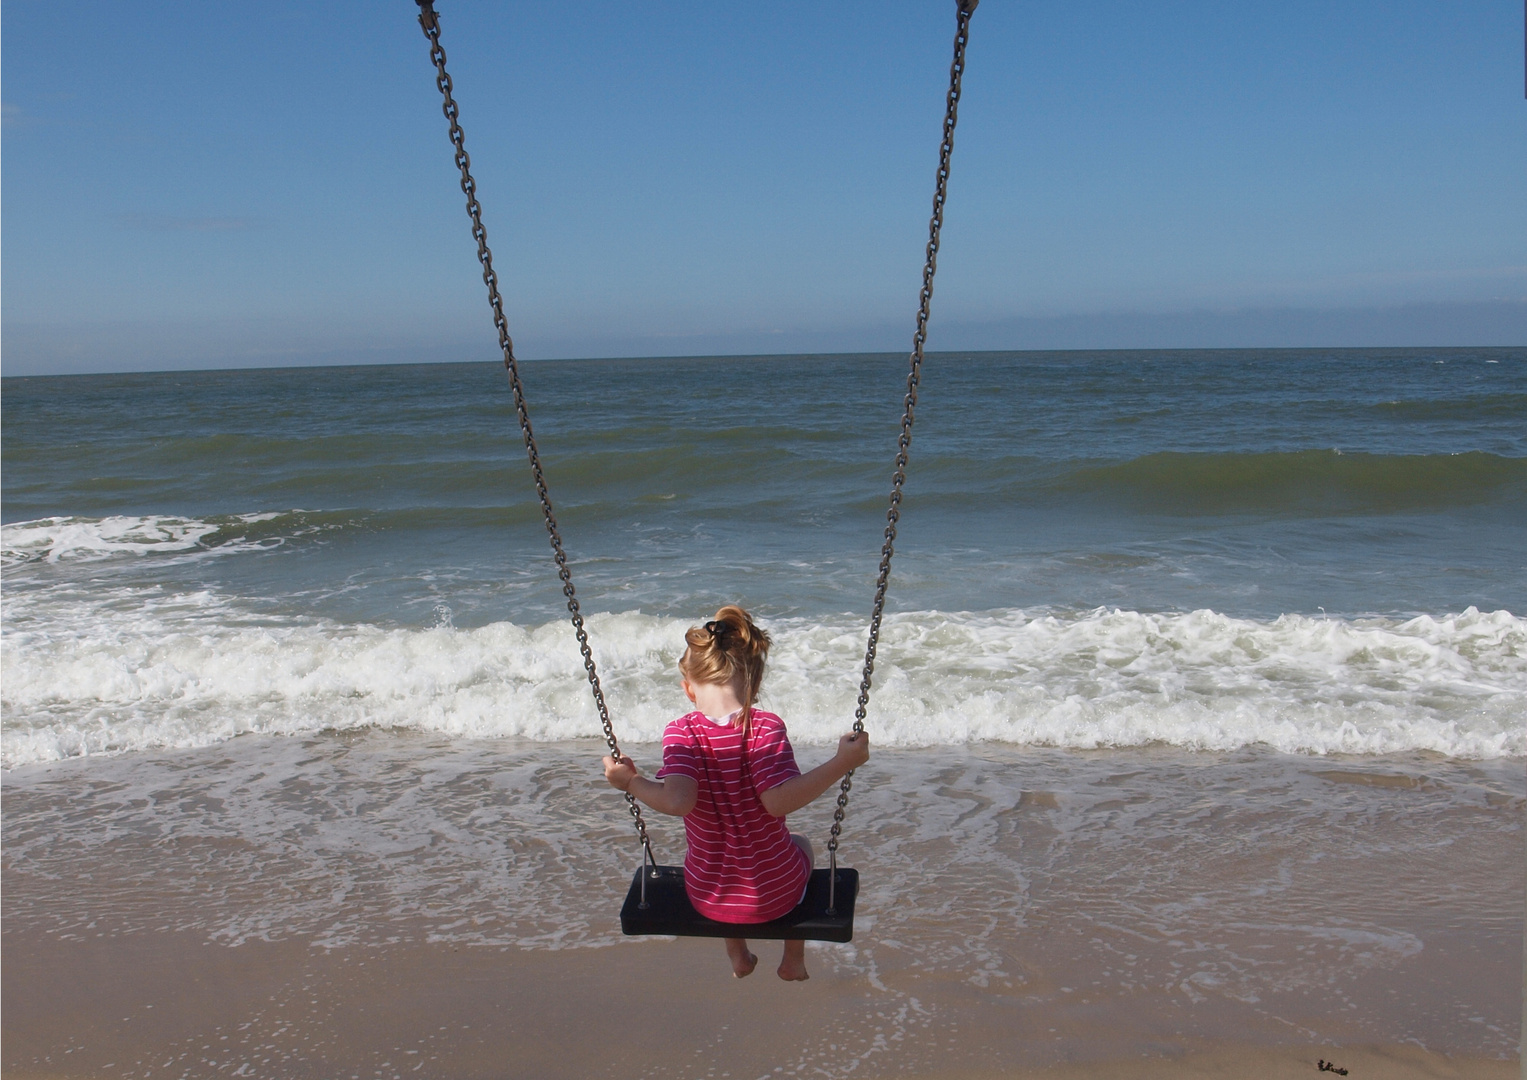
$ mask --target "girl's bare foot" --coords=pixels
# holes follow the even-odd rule
[[[758,958],[748,950],[746,939],[725,939],[726,948],[735,978],[743,978],[751,974],[757,966]]]
[[[783,981],[806,981],[810,977],[805,964],[804,941],[795,940],[791,941],[787,940],[784,944],[783,955],[777,973]]]

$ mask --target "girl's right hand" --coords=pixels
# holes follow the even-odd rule
[[[618,759],[607,755],[603,759],[605,777],[612,786],[621,791],[627,791],[637,774],[637,770],[631,758],[621,755]]]
[[[867,732],[845,734],[840,740],[837,756],[847,769],[857,769],[867,762],[869,757],[869,737]]]

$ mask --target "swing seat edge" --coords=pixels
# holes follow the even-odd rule
[[[660,935],[664,936],[768,939],[779,940],[812,940],[846,943],[852,940],[854,914],[858,888],[858,871],[839,866],[834,913],[827,914],[830,869],[814,869],[801,904],[782,918],[762,923],[724,923],[704,917],[694,909],[685,892],[682,867],[654,866],[646,882],[646,908],[642,908],[642,867],[636,870],[620,913],[621,929],[625,936]]]

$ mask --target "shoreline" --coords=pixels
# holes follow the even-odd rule
[[[379,731],[305,738],[243,738],[205,749],[71,762],[8,772],[3,788],[3,1070],[10,1077],[271,1075],[278,1076],[613,1077],[920,1076],[932,1079],[1309,1075],[1321,1057],[1360,1077],[1516,1077],[1523,938],[1522,820],[1527,784],[1518,763],[1463,762],[1422,755],[1367,759],[1144,751],[1049,751],[993,746],[931,752],[883,751],[856,784],[845,862],[863,875],[853,943],[809,946],[810,983],[789,987],[772,976],[779,946],[758,942],[759,972],[733,981],[718,941],[621,938],[617,914],[636,851],[587,745],[456,741]],[[811,807],[791,827],[819,834],[831,806]],[[665,862],[683,852],[672,821],[656,837]]]

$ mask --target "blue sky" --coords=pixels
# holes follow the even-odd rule
[[[1515,0],[1251,4],[985,1],[975,17],[930,345],[934,348],[1328,344],[1527,344],[1527,103],[1523,96],[1523,9]],[[493,338],[422,35],[411,3],[105,4],[8,0],[3,9],[3,363],[6,374],[117,369],[494,358]],[[508,5],[442,0],[443,33],[518,349],[526,357],[900,350],[909,344],[952,35],[952,2]]]

